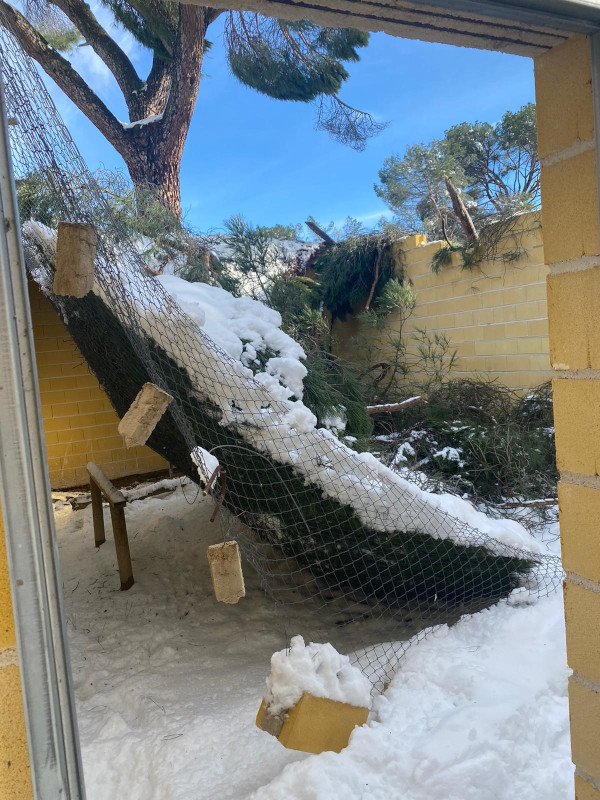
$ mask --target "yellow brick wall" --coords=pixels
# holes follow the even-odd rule
[[[0,798],[14,800],[30,800],[33,796],[30,776],[28,751],[18,662],[5,545],[4,533],[0,508],[0,721]]]
[[[578,800],[600,799],[600,536],[600,339],[598,332],[600,304],[600,248],[590,42],[585,36],[575,36],[535,59],[535,67],[545,255],[548,266],[548,303],[550,358],[553,374],[557,461],[560,473],[559,498],[563,563],[567,575],[564,588],[568,662],[573,671],[569,687],[572,755],[576,767],[575,792]]]
[[[56,489],[76,486],[88,482],[85,466],[91,459],[112,479],[167,468],[166,461],[146,447],[124,448],[122,439],[117,430],[119,419],[108,398],[93,375],[68,332],[49,302],[34,283],[30,282],[29,289],[45,436],[51,486]]]
[[[499,259],[481,264],[472,271],[461,267],[458,254],[454,254],[452,264],[442,268],[437,275],[432,270],[432,257],[443,246],[439,243],[427,244],[424,236],[409,236],[397,245],[397,263],[411,282],[416,296],[416,308],[404,328],[411,352],[410,333],[418,328],[427,330],[428,334],[445,333],[457,351],[458,361],[451,374],[457,377],[484,375],[514,388],[531,387],[544,382],[550,375],[546,294],[546,277],[548,269],[545,265],[539,211],[520,217],[517,231],[508,234],[504,247],[507,252],[517,248],[525,252],[516,262],[508,263]],[[355,317],[349,317],[344,323],[336,322],[334,330],[339,340],[339,352],[343,354],[355,346],[359,328]],[[375,336],[384,341],[386,333],[363,331],[362,336]],[[386,330],[394,331],[396,318],[392,313]]]

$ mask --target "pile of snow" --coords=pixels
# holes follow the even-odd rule
[[[302,398],[303,383],[307,370],[303,362],[306,356],[301,346],[281,329],[281,314],[260,302],[247,297],[235,297],[222,288],[202,283],[191,283],[175,276],[163,275],[157,279],[165,289],[198,326],[231,357],[252,370],[257,380],[274,390],[281,399]],[[264,370],[256,370],[260,363],[258,356],[262,354],[274,353],[266,362]],[[276,389],[277,384],[288,391],[282,393]]]
[[[377,698],[368,724],[354,730],[348,747],[339,754],[324,753],[287,766],[276,779],[250,796],[254,800],[351,800],[358,797],[373,800],[492,800],[563,800],[573,796],[573,768],[570,757],[566,659],[562,599],[558,593],[531,606],[510,599],[476,615],[463,618],[457,625],[436,627],[429,638],[410,648],[385,694]]]
[[[342,655],[329,643],[320,644],[312,643],[306,645],[302,636],[298,635],[291,639],[290,648],[275,653],[271,659],[271,671],[266,683],[265,701],[267,708],[272,715],[277,715],[287,711],[296,704],[304,693],[361,707],[369,708],[371,703],[371,683],[358,667],[352,665],[348,656]]]
[[[564,613],[559,593],[530,605],[522,604],[520,593],[450,627],[440,626],[408,650],[386,693],[375,699],[368,723],[354,732],[345,751],[311,756],[287,749],[254,724],[273,651],[282,646],[284,634],[282,615],[263,593],[256,572],[248,570],[244,604],[226,607],[214,601],[206,555],[206,546],[223,540],[232,522],[224,509],[212,524],[208,522],[214,505],[208,497],[190,506],[180,488],[170,496],[133,502],[126,513],[137,582],[129,592],[120,592],[108,507],[104,509],[108,541],[90,558],[93,531],[91,507],[74,513],[68,503],[58,511],[57,529],[66,615],[86,785],[89,798],[104,800],[122,795],[132,800],[337,800],[564,800],[573,797],[573,768],[570,758]],[[285,627],[298,631],[311,624],[311,605],[299,604],[286,609]],[[374,640],[385,641],[385,630],[372,619]],[[556,523],[548,533],[557,537]]]

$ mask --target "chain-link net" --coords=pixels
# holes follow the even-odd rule
[[[232,516],[231,535],[259,574],[266,592],[293,619],[295,607],[312,603],[313,614],[304,614],[304,627],[288,633],[323,634],[338,648],[355,650],[358,663],[375,685],[391,676],[405,648],[437,624],[456,620],[463,613],[476,611],[508,595],[518,586],[535,597],[550,593],[561,583],[560,559],[510,545],[445,512],[439,497],[422,492],[404,481],[369,454],[356,454],[328,431],[308,424],[298,403],[279,399],[238,361],[230,357],[191,320],[149,272],[128,236],[116,223],[103,196],[83,162],[33,64],[9,33],[0,31],[0,48],[16,181],[35,174],[60,210],[61,220],[92,223],[98,232],[94,290],[81,300],[52,294],[56,233],[28,221],[23,225],[27,269],[52,303],[121,417],[126,412],[145,381],[151,381],[175,397],[150,439],[148,444],[196,482],[207,482],[212,472],[205,450],[217,458],[222,468],[210,489]]]

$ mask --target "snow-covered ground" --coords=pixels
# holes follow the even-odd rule
[[[368,725],[355,731],[345,752],[309,756],[288,750],[254,725],[273,653],[301,628],[306,609],[291,609],[284,619],[263,594],[249,565],[244,565],[248,595],[233,607],[214,602],[206,557],[206,546],[221,540],[232,519],[223,511],[211,525],[212,501],[195,499],[196,489],[190,484],[170,495],[131,502],[126,509],[136,584],[127,592],[120,592],[108,512],[106,545],[94,549],[90,507],[73,513],[69,506],[57,507],[57,526],[88,800],[108,800],[121,795],[133,800],[284,800],[342,800],[360,798],[395,800],[566,800],[573,797],[569,744],[564,631],[560,593],[531,605],[520,605],[518,596],[449,627],[442,626],[409,650],[385,695],[376,698]]]

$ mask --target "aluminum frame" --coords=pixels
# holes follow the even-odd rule
[[[12,171],[4,90],[0,80],[0,211],[4,223],[0,228],[0,490],[27,732],[33,793],[36,800],[86,800],[62,602],[62,593],[44,441],[31,321],[14,180]]]

